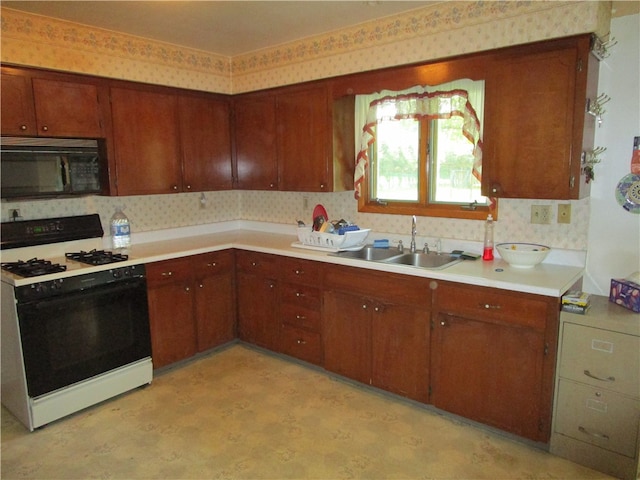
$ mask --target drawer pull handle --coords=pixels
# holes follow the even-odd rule
[[[298,339],[297,342],[298,344],[302,344],[302,345],[306,344],[306,341],[302,340],[303,339]]]
[[[609,436],[605,434],[596,432],[592,432],[581,426],[579,426],[578,429],[581,433],[601,439],[608,440],[609,440]]]
[[[171,271],[167,272],[162,272],[161,275],[167,277],[171,277],[173,274],[173,272]]]
[[[296,275],[301,275],[305,273],[303,272],[305,271],[296,269],[295,272]]]
[[[488,304],[480,304],[481,308],[488,309],[501,309],[501,306],[499,305],[493,305],[486,303]]]
[[[208,263],[207,266],[209,267],[213,267],[217,266],[217,263],[215,262],[210,262],[212,263]]]
[[[611,376],[604,378],[594,375],[588,370],[584,370],[584,374],[589,377],[600,381],[610,382],[614,382],[615,381],[615,377]]]
[[[306,318],[306,316],[302,315],[296,315],[296,319],[299,320],[305,320]]]
[[[253,262],[252,260],[251,265],[255,267],[256,265],[257,267],[258,263],[254,261]]]

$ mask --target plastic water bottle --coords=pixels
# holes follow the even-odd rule
[[[122,207],[117,207],[116,211],[111,218],[111,229],[112,245],[114,249],[120,249],[129,247],[131,242],[130,237],[130,225],[129,220],[123,212]]]
[[[493,219],[491,214],[489,214],[486,221],[485,226],[484,244],[483,253],[483,260],[490,261],[494,259],[494,251],[493,253],[494,245],[494,239],[493,235],[494,231],[494,226]]]

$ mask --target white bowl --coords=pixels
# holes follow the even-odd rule
[[[531,268],[540,263],[546,258],[550,250],[548,246],[526,243],[501,243],[496,246],[500,255],[510,266],[520,268]]]

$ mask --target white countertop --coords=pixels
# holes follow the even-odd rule
[[[232,248],[241,249],[337,264],[456,282],[473,285],[484,286],[554,297],[559,297],[582,277],[584,271],[583,267],[543,263],[531,269],[520,269],[512,267],[500,259],[489,262],[478,260],[472,261],[466,260],[441,270],[433,270],[401,265],[393,265],[332,256],[325,252],[297,248],[290,246],[298,237],[286,230],[282,233],[270,233],[240,228],[210,233],[203,233],[196,231],[194,235],[170,238],[166,240],[157,240],[158,236],[145,238],[146,242],[136,242],[125,252],[129,254],[129,260],[116,264],[120,266],[148,263]],[[38,281],[43,281],[66,277],[80,273],[91,273],[102,270],[113,268],[113,264],[94,267],[81,265],[60,258],[54,259],[67,264],[67,271],[59,273],[37,277]],[[34,282],[33,278],[17,278],[3,274],[2,280],[15,286],[26,285]]]

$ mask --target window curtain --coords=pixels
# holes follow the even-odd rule
[[[369,148],[375,141],[375,126],[382,121],[408,119],[446,119],[456,115],[463,118],[463,134],[474,146],[474,162],[471,174],[481,181],[482,161],[482,123],[484,111],[484,81],[473,81],[468,78],[434,86],[418,86],[404,91],[382,91],[374,94],[356,96],[355,114],[356,136],[356,163],[354,179],[356,199],[360,197],[362,184],[364,182],[369,162]]]

